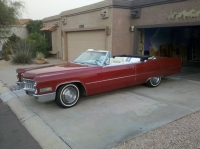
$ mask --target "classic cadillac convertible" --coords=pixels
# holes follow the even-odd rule
[[[144,56],[134,55],[123,55],[115,56],[111,57],[111,53],[109,51],[99,50],[95,50],[89,49],[76,58],[73,62],[67,62],[63,64],[55,65],[49,65],[37,67],[25,68],[19,68],[16,70],[18,79],[17,84],[24,89],[27,94],[35,97],[37,101],[41,102],[45,102],[55,100],[57,105],[63,108],[71,107],[75,105],[78,101],[80,96],[86,96],[96,94],[127,87],[131,86],[145,83],[148,87],[155,87],[159,85],[161,81],[161,77],[166,76],[172,75],[181,72],[182,62],[181,58],[169,58]]]

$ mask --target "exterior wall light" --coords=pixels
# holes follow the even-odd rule
[[[134,32],[134,26],[131,26],[130,28],[131,32]]]

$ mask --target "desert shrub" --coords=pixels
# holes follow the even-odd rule
[[[12,54],[12,49],[11,51],[12,45],[12,44],[20,40],[20,37],[19,37],[14,34],[13,35],[8,38],[8,39],[3,45],[2,49],[3,53],[3,58],[6,59],[4,57],[8,57],[9,54]]]
[[[27,55],[23,52],[21,52],[23,51],[19,52],[13,57],[12,62],[12,63],[17,64],[30,64],[34,61],[33,60],[31,55]]]
[[[49,54],[48,50],[47,50],[49,47],[49,45],[47,41],[44,36],[36,32],[34,33],[30,33],[32,34],[28,35],[28,40],[32,42],[33,43],[35,47],[35,52],[34,50],[33,54],[35,57],[37,52],[43,53],[46,58]]]
[[[39,52],[37,52],[36,55],[36,59],[39,60],[44,60],[45,57],[43,53]]]
[[[35,47],[34,47],[33,43],[27,40],[20,40],[17,42],[12,44],[12,49],[13,57],[12,62],[16,64],[28,64],[32,63],[33,59],[33,52],[35,51]]]

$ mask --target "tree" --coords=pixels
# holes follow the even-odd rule
[[[22,10],[23,12],[24,7],[23,2],[19,1],[5,0],[0,0],[0,37],[4,36],[10,33],[10,29],[9,31],[10,25],[16,24],[17,22],[17,21],[21,15]]]
[[[39,52],[44,54],[46,58],[49,54],[50,53],[46,50],[49,48],[49,45],[45,37],[39,33],[35,32],[33,33],[32,33],[28,35],[28,40],[32,42],[33,43],[35,47],[35,51],[34,51],[33,55],[36,56],[36,53]]]
[[[42,28],[43,24],[41,20],[32,20],[26,25],[28,26],[26,26],[29,33],[30,34],[35,32],[40,33],[41,33],[40,30]]]

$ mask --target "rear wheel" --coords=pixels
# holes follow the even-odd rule
[[[64,85],[59,88],[56,95],[56,99],[55,101],[57,105],[63,108],[67,108],[72,107],[78,102],[79,98],[79,90],[77,86],[73,84],[66,84],[68,85]]]
[[[161,81],[161,76],[156,76],[158,77],[151,77],[146,83],[147,86],[151,87],[155,87],[159,85]]]

